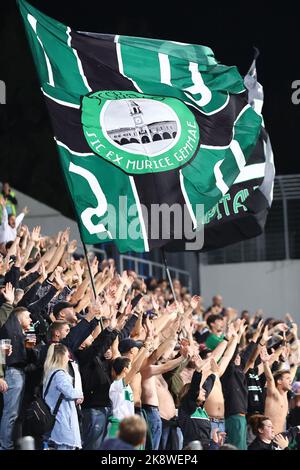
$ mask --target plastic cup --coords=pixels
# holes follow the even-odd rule
[[[3,355],[8,355],[10,350],[11,344],[11,339],[1,339],[0,342],[0,348]]]
[[[25,344],[25,348],[27,349],[31,349],[35,346],[36,342],[36,335],[31,333],[27,334],[26,333]]]

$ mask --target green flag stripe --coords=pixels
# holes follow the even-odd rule
[[[51,18],[43,14],[27,3],[19,2],[19,7],[25,23],[29,23],[31,27],[26,29],[32,48],[34,58],[40,78],[43,90],[48,83],[48,90],[44,90],[56,99],[60,97],[55,95],[61,90],[68,90],[76,104],[80,104],[80,96],[90,91],[86,78],[83,72],[81,63],[76,52],[71,46],[70,28]],[[65,69],[69,70],[67,74],[60,72]],[[49,93],[49,85],[53,88],[52,93]]]
[[[96,244],[111,241],[110,235],[99,237],[99,233],[91,233],[84,222],[82,215],[88,208],[90,214],[94,213],[90,218],[91,222],[96,226],[103,223],[109,232],[111,227],[116,227],[116,234],[112,233],[115,242],[120,252],[125,252],[131,250],[141,252],[145,251],[144,239],[138,213],[139,209],[136,205],[135,199],[128,176],[111,165],[93,154],[85,156],[81,156],[77,155],[64,146],[57,142],[62,166],[67,185],[75,203],[75,207],[78,223],[83,239],[90,244]],[[102,207],[99,207],[99,200],[93,191],[89,182],[84,176],[86,170],[93,175],[105,196],[106,202],[102,199]],[[126,196],[128,209],[132,210],[122,210],[121,203],[119,196]],[[127,236],[127,232],[134,223],[136,238],[134,239]],[[70,170],[70,163],[77,167],[76,172]],[[108,169],[111,176],[107,179]],[[116,188],[116,191],[111,191],[112,186]],[[108,211],[105,211],[106,205],[108,203]],[[97,215],[97,206],[99,213],[103,215]],[[78,169],[78,167],[82,168],[81,173]]]
[[[120,36],[118,41],[121,45],[125,76],[134,80],[141,89],[146,93],[150,92],[149,85],[153,94],[153,85],[158,87],[157,94],[163,94],[176,97],[190,104],[198,102],[197,109],[209,115],[219,111],[225,107],[228,102],[228,92],[237,93],[244,91],[244,85],[236,67],[228,67],[215,64],[207,64],[207,58],[203,58],[203,47],[186,44],[179,45],[175,43],[141,38],[130,38],[126,36]],[[212,93],[212,99],[205,106],[205,96]],[[191,57],[198,57],[198,61],[192,61]],[[186,69],[186,74],[181,72]],[[196,54],[201,50],[202,54]]]
[[[253,132],[249,132],[248,125],[250,118],[256,120],[258,124],[262,119],[248,105],[243,108],[236,121],[233,130],[233,140],[228,146],[221,148],[216,148],[208,146],[201,146],[197,156],[190,164],[181,170],[184,177],[184,185],[192,206],[194,214],[196,214],[196,204],[204,204],[205,208],[205,213],[210,210],[227,191],[233,183],[244,166],[247,158],[250,154],[256,143],[255,137],[259,132],[259,126],[252,125]],[[213,174],[217,180],[217,187],[211,179]],[[201,178],[195,180],[195,174],[202,174]]]

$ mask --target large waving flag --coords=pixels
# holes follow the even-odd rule
[[[210,210],[205,214],[204,251],[219,248],[260,235],[264,228],[269,210],[272,203],[275,172],[273,153],[269,136],[263,124],[257,143],[250,157],[227,194]],[[259,53],[256,48],[254,59],[244,80],[245,85],[248,91],[248,102],[258,114],[262,114],[263,100],[263,88],[257,80],[256,61]]]
[[[247,91],[236,67],[230,67],[219,64],[208,47],[169,41],[114,35],[78,32],[45,15],[23,0],[19,0],[19,6],[52,122],[60,159],[67,185],[73,201],[83,241],[90,244],[114,240],[120,252],[132,251],[143,252],[163,245],[184,249],[185,233],[178,234],[178,222],[186,224],[186,214],[194,231],[199,230],[204,218],[229,191],[249,161],[261,130],[261,116],[247,103]],[[161,205],[168,208],[185,208],[180,217],[172,219],[168,236],[163,232],[165,220],[160,221],[154,209]]]

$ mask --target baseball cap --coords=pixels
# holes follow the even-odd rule
[[[124,353],[128,352],[131,348],[137,347],[139,349],[142,347],[143,343],[142,341],[136,341],[130,338],[126,338],[126,339],[121,340],[119,344],[119,351],[121,354]]]
[[[294,395],[300,395],[300,381],[297,381],[293,383],[292,387],[292,391]]]
[[[76,304],[73,304],[69,302],[63,301],[56,303],[54,307],[53,308],[53,315],[57,318],[61,310],[65,308],[71,308],[75,307]]]

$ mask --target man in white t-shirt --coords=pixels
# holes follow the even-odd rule
[[[115,437],[118,431],[121,420],[126,417],[135,415],[134,406],[133,392],[126,378],[131,368],[131,362],[129,358],[120,356],[115,359],[112,365],[112,372],[114,379],[110,387],[109,396],[112,403],[112,415],[109,419],[108,437]]]
[[[8,217],[7,210],[5,204],[5,199],[1,198],[0,203],[2,206],[2,219],[0,227],[0,245],[1,243],[5,244],[10,241],[14,241],[16,239],[18,226],[20,225],[24,217],[28,212],[28,208],[24,208],[20,214],[16,217],[11,213]]]

